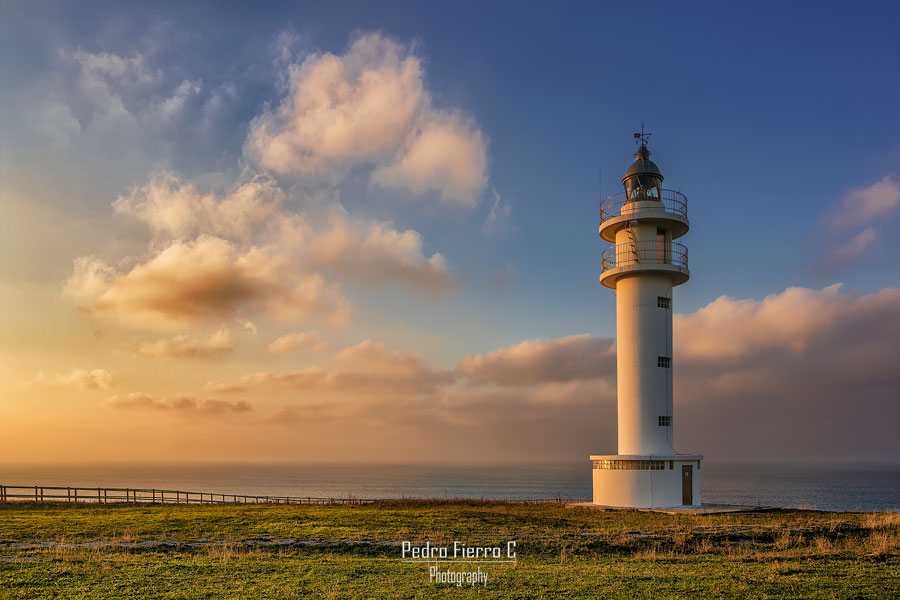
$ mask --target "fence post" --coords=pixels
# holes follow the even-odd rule
[[[78,488],[77,487],[73,489],[74,495],[74,503],[77,503],[78,501],[78,497],[77,492]]]
[[[69,487],[67,487],[67,502],[71,502],[71,488]]]
[[[6,502],[6,487],[1,485],[0,486],[0,502]]]
[[[38,500],[38,486],[35,486],[34,489],[35,498],[35,502],[39,501]]]

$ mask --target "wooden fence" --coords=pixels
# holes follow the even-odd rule
[[[25,501],[41,502],[98,503],[195,504],[292,504],[313,505],[360,504],[376,502],[372,499],[299,497],[281,496],[262,496],[239,494],[229,494],[160,489],[53,486],[26,486],[0,485],[0,502]]]
[[[296,505],[349,505],[387,502],[432,500],[436,501],[449,500],[438,498],[404,498],[382,499],[302,497],[282,496],[263,496],[240,494],[230,494],[161,489],[54,486],[30,486],[0,485],[0,502],[28,501],[35,502],[57,502],[102,504],[114,503],[155,504],[273,504]],[[458,500],[481,502],[500,502],[534,504],[555,503],[563,504],[570,501],[558,497],[550,499],[494,500],[467,498],[459,498]]]

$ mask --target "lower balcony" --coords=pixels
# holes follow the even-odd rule
[[[685,282],[689,279],[688,260],[688,249],[683,245],[676,242],[648,241],[639,242],[618,244],[607,248],[602,254],[602,272],[599,280],[604,286],[615,289],[618,278],[643,272],[669,273],[675,286]]]

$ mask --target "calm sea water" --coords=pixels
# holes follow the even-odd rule
[[[556,498],[588,500],[591,495],[591,469],[588,460],[578,464],[490,466],[319,464],[170,464],[0,465],[0,484],[12,485],[157,488],[256,495],[348,498],[441,498],[532,499]],[[900,510],[900,465],[730,465],[704,462],[702,473],[703,503],[815,508],[825,510],[858,511]]]

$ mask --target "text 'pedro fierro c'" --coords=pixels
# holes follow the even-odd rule
[[[405,541],[401,543],[401,557],[404,563],[517,563],[516,541],[506,542],[505,549],[501,546],[482,546],[468,545],[458,541],[453,542],[452,546],[440,546],[432,545],[428,542],[421,546],[414,546],[411,542]],[[435,564],[429,566],[429,578],[432,583],[463,585],[464,584],[474,585],[478,584],[487,585],[488,573],[478,567],[477,571],[454,571],[449,568],[442,570]]]
[[[417,561],[429,562],[436,560],[451,560],[473,562],[514,562],[516,558],[516,541],[510,541],[506,543],[505,554],[501,546],[471,546],[455,540],[452,546],[436,546],[427,542],[422,546],[414,546],[408,541],[402,541],[401,546],[401,558],[410,562]]]

